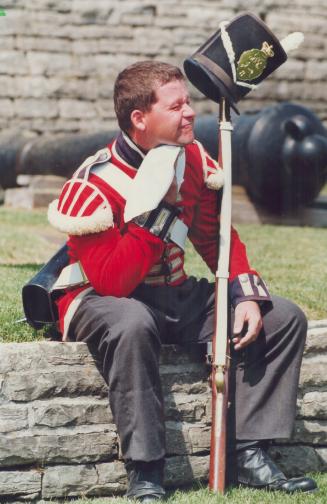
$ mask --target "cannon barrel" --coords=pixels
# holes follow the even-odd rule
[[[319,193],[327,179],[327,133],[321,122],[313,112],[299,105],[285,102],[280,104],[266,108],[254,114],[243,114],[233,119],[234,127],[232,138],[233,183],[244,185],[248,194],[255,203],[272,213],[281,215],[296,211],[301,207],[309,205]],[[218,130],[217,119],[213,116],[206,116],[198,120],[196,128],[197,138],[202,141],[211,155],[217,156],[217,134]]]
[[[100,132],[89,134],[76,134],[52,136],[46,136],[30,138],[25,134],[0,135],[0,184],[4,189],[17,186],[16,181],[17,175],[22,174],[39,175],[52,174],[69,178],[72,174],[85,159],[87,157],[93,154],[112,140],[117,132]]]
[[[309,110],[299,105],[285,102],[274,106],[268,107],[256,113],[232,117],[234,128],[232,137],[233,183],[243,185],[253,201],[272,213],[279,214],[289,213],[311,203],[319,193],[326,180],[327,174],[327,133],[319,119]],[[87,157],[106,145],[118,133],[116,131],[87,134],[76,134],[30,138],[26,135],[0,135],[0,185],[4,188],[15,187],[17,174],[53,174],[63,176],[68,178]],[[217,119],[213,114],[197,118],[195,124],[195,134],[212,156],[217,159],[218,145],[218,126]]]

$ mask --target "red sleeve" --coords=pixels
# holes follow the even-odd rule
[[[129,295],[145,277],[150,269],[160,258],[164,249],[164,242],[146,230],[130,222],[124,235],[115,226],[103,232],[81,236],[71,236],[68,244],[74,257],[80,261],[87,276],[93,288],[101,295],[112,295],[118,297],[124,297]]]
[[[251,268],[247,257],[246,248],[244,244],[240,239],[238,233],[232,226],[231,231],[231,239],[230,260],[230,264],[229,268],[230,272],[229,280],[231,281],[237,276],[243,273],[251,273],[256,275],[258,274],[255,270]]]

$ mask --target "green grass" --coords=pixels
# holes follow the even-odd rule
[[[318,319],[327,318],[327,291],[326,287],[327,271],[327,229],[318,228],[260,225],[250,225],[240,224],[236,226],[241,238],[247,244],[247,252],[251,265],[256,268],[267,284],[271,293],[289,298],[296,302],[304,311],[309,319]],[[205,276],[210,279],[214,277],[209,271],[194,250],[190,248],[186,263],[187,272],[196,276]]]
[[[326,271],[327,229],[317,229],[279,226],[237,225],[242,238],[247,244],[249,258],[268,283],[272,292],[289,297],[299,303],[310,319],[327,318],[326,309],[327,304]],[[47,222],[44,211],[15,211],[0,207],[1,234],[0,239],[0,283],[2,287],[0,309],[0,342],[13,341],[27,341],[43,338],[43,333],[34,331],[28,325],[14,322],[23,316],[21,301],[21,286],[38,271],[43,263],[58,249],[64,238],[51,229]],[[170,493],[167,500],[167,504],[214,504],[227,502],[231,504],[288,504],[325,504],[327,500],[327,474],[313,474],[321,489],[317,493],[292,496],[255,490],[232,488],[223,497],[210,493],[206,487],[180,490]],[[187,254],[187,269],[189,274],[214,278],[189,244]],[[132,501],[122,498],[82,498],[71,501],[75,504],[125,504]]]
[[[59,244],[64,241],[64,235],[57,234],[48,224],[45,211],[41,210],[33,211],[13,210],[0,207],[0,221],[1,225],[0,242],[0,283],[1,287],[0,318],[0,342],[17,341],[29,341],[43,338],[43,331],[37,332],[25,323],[16,322],[24,317],[21,300],[21,288],[27,281],[31,279],[52,254],[59,248]]]
[[[320,192],[320,195],[326,196],[327,194],[327,184],[325,184]]]
[[[275,492],[270,492],[243,488],[241,489],[237,488],[229,489],[224,496],[211,493],[206,487],[177,490],[168,494],[168,498],[165,502],[171,504],[245,504],[326,504],[327,500],[327,474],[311,474],[311,476],[317,481],[320,491],[309,494],[283,495],[283,493]],[[83,498],[71,501],[65,501],[77,504],[125,504],[135,502],[122,497],[110,498]],[[53,500],[51,504],[55,504]]]
[[[300,305],[309,319],[318,319],[327,318],[326,308],[327,304],[326,274],[327,268],[327,229],[315,228],[243,224],[237,226],[240,236],[246,244],[251,264],[258,270],[268,284],[271,292],[290,298]],[[65,237],[51,228],[47,222],[45,210],[33,211],[14,210],[0,207],[0,222],[1,226],[0,243],[0,284],[2,288],[0,307],[0,342],[13,341],[28,341],[42,338],[43,334],[35,331],[24,323],[15,323],[24,316],[21,301],[21,288],[41,267],[44,262],[59,248]],[[186,267],[188,273],[199,277],[205,276],[213,280],[213,276],[191,246],[188,244]]]

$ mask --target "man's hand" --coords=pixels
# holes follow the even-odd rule
[[[245,301],[238,304],[235,309],[235,317],[232,342],[233,342],[235,350],[239,350],[244,348],[251,343],[256,340],[261,329],[263,324],[259,306],[256,301]],[[246,322],[247,326],[247,331],[245,335],[241,338],[241,332]]]
[[[178,191],[177,180],[176,175],[175,175],[171,184],[168,190],[163,199],[163,201],[167,202],[169,204],[173,205],[176,203],[177,199]]]

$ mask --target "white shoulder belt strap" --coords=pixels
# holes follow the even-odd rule
[[[133,182],[133,179],[112,163],[106,162],[92,167],[92,172],[107,183],[127,201],[134,194],[135,198],[135,192],[131,190]],[[71,288],[88,284],[89,282],[79,261],[64,267],[59,276],[52,289],[55,290]],[[188,226],[185,225],[184,222],[177,218],[172,228],[170,235],[170,240],[176,244],[183,250],[185,250],[185,244],[188,232]],[[183,170],[179,174],[179,178],[183,179]],[[179,180],[180,185],[183,180]]]

